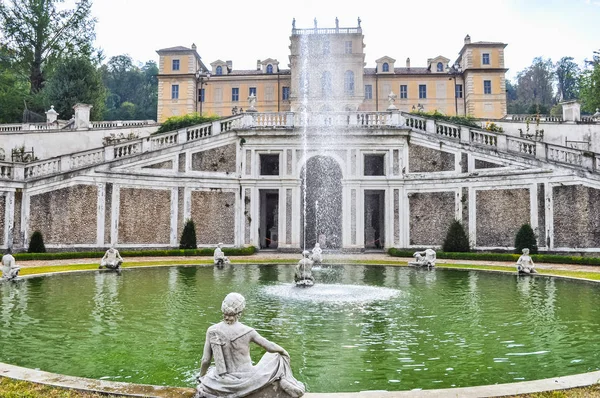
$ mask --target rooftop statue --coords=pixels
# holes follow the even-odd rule
[[[18,275],[21,268],[17,266],[14,256],[13,257],[9,248],[3,258],[2,256],[1,263],[2,279],[11,281],[17,279]]]
[[[516,264],[517,270],[519,274],[533,274],[538,272],[534,268],[534,264],[529,254],[529,249],[525,247],[522,251],[523,254],[520,256]]]
[[[120,271],[121,265],[124,261],[120,254],[118,250],[114,248],[114,245],[110,245],[112,246],[107,250],[105,254],[101,260],[100,269],[105,268]]]
[[[223,321],[208,328],[205,342],[198,387],[194,398],[238,397],[301,397],[305,391],[304,385],[293,377],[290,365],[290,357],[285,349],[261,336],[256,330],[239,322],[240,317],[245,307],[245,299],[240,293],[229,293],[222,302]],[[254,343],[262,347],[267,351],[254,367],[250,357],[250,343]],[[212,359],[216,365],[209,368]]]
[[[302,252],[303,257],[298,263],[296,267],[295,275],[294,279],[297,286],[302,287],[309,287],[314,285],[314,278],[312,275],[312,269],[313,261],[308,257],[310,253],[306,250]]]
[[[218,267],[222,267],[226,264],[230,264],[230,260],[224,254],[222,250],[222,247],[223,243],[218,243],[217,247],[214,251],[214,264]]]
[[[313,248],[311,257],[310,258],[315,264],[319,264],[321,263],[323,259],[322,254],[322,250],[319,243],[317,243],[319,242],[315,243],[315,247]]]
[[[436,257],[436,252],[431,249],[427,249],[421,252],[416,252],[412,255],[414,256],[416,261],[408,263],[410,265],[424,266],[431,267],[435,267]]]

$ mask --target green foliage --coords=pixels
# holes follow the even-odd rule
[[[519,230],[515,238],[515,253],[522,254],[522,249],[527,248],[530,250],[530,254],[537,254],[538,250],[537,243],[534,231],[529,224],[523,224]]]
[[[83,103],[92,105],[91,114],[91,120],[101,120],[103,112],[106,95],[106,90],[102,82],[101,77],[99,72],[89,59],[81,57],[67,59],[60,61],[44,87],[43,94],[46,99],[47,103],[55,106],[55,110],[59,113],[61,119],[68,120],[74,113],[73,106],[77,103]]]
[[[187,127],[209,122],[219,119],[219,116],[202,116],[197,113],[192,113],[187,115],[179,116],[174,116],[169,118],[164,122],[162,124],[155,134],[157,134],[180,129]]]
[[[557,82],[557,99],[560,101],[572,100],[578,97],[580,68],[577,63],[573,62],[574,57],[563,57],[555,64],[555,74]]]
[[[410,113],[419,116],[425,117],[456,124],[477,128],[481,127],[472,116],[451,116],[445,115],[437,110],[428,112],[414,111]]]
[[[121,256],[126,257],[160,257],[183,256],[187,257],[200,256],[212,256],[214,253],[214,248],[189,249],[150,250],[129,251],[127,250],[120,251]],[[70,259],[93,258],[102,258],[105,253],[104,251],[95,251],[91,252],[68,252],[46,253],[17,253],[13,256],[18,260],[28,261],[29,260],[47,260]],[[223,248],[223,252],[229,256],[246,256],[254,254],[257,249],[253,246],[238,248]]]
[[[37,93],[43,88],[46,77],[46,69],[51,68],[54,62],[69,54],[86,57],[91,56],[93,49],[92,45],[95,38],[95,19],[91,17],[92,0],[78,0],[72,9],[62,7],[63,0],[7,0],[0,2],[0,32],[7,47],[13,53],[13,60],[18,67],[20,72],[29,76],[30,93]]]
[[[141,68],[135,65],[130,55],[120,55],[111,58],[106,65],[101,66],[102,78],[109,92],[106,102],[105,120],[156,120],[157,116],[158,84],[158,67],[154,61],[149,61]]]
[[[555,75],[554,65],[550,59],[544,59],[540,56],[533,59],[532,65],[519,72],[517,76],[517,92],[518,100],[523,102],[528,108],[530,113],[535,113],[536,106],[540,106],[540,113],[546,113],[554,103],[553,83]]]
[[[11,51],[0,43],[0,123],[21,123],[24,107],[24,103],[29,100],[29,84],[26,78],[21,74],[17,73],[11,60]]]
[[[447,234],[441,249],[445,252],[470,252],[470,247],[469,240],[466,234],[463,226],[458,220],[454,220],[450,225]]]
[[[194,220],[190,219],[186,221],[181,237],[180,242],[180,246],[179,244],[180,249],[197,249],[197,243],[195,227]]]
[[[46,249],[44,243],[42,233],[39,231],[35,231],[31,236],[29,244],[28,253],[46,253]]]
[[[502,127],[492,122],[486,122],[485,126],[485,130],[493,132],[502,132],[504,131]]]
[[[600,106],[600,52],[594,52],[594,56],[592,61],[586,61],[587,68],[580,76],[579,82],[580,90],[580,98],[582,102],[582,110],[589,113],[595,113]]]

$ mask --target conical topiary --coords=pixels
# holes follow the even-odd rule
[[[29,253],[45,253],[46,249],[44,243],[42,234],[40,231],[36,231],[31,235],[28,250]]]
[[[445,239],[442,248],[443,252],[469,252],[470,248],[469,239],[462,225],[458,220],[454,220],[450,225]]]
[[[522,253],[522,249],[527,248],[530,250],[530,254],[537,254],[538,252],[537,242],[535,234],[532,228],[529,224],[523,224],[519,230],[515,238],[515,253],[520,254]]]
[[[194,221],[190,219],[186,221],[181,237],[180,242],[180,249],[197,249],[197,243],[195,227]]]

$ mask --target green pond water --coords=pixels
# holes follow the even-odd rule
[[[352,391],[426,389],[480,385],[537,379],[592,371],[600,369],[600,285],[540,277],[505,275],[473,271],[425,270],[411,268],[355,265],[329,267],[314,271],[317,285],[307,290],[292,286],[294,267],[290,265],[243,265],[216,269],[212,267],[170,267],[125,270],[121,275],[96,272],[35,278],[0,285],[0,324],[3,340],[0,356],[2,362],[69,375],[159,385],[194,386],[207,327],[221,320],[220,303],[227,293],[237,291],[246,297],[248,305],[241,321],[258,330],[262,335],[286,348],[291,355],[294,374],[312,392],[348,392]],[[263,353],[257,346],[251,353],[256,362]]]

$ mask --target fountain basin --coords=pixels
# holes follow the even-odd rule
[[[199,361],[206,327],[219,319],[219,303],[228,291],[240,291],[250,302],[243,320],[268,338],[283,345],[291,353],[293,372],[315,392],[424,389],[502,383],[579,373],[596,369],[598,348],[593,336],[598,332],[597,289],[595,285],[558,279],[444,270],[428,271],[393,267],[359,266],[334,267],[326,272],[315,271],[317,285],[310,289],[293,288],[293,266],[232,266],[219,270],[209,267],[177,267],[127,271],[122,274],[94,273],[26,279],[19,284],[0,285],[3,329],[12,345],[2,352],[0,361],[61,373],[99,379],[176,386],[191,386]],[[391,297],[377,297],[351,302],[346,299],[327,301],[322,299],[302,300],[273,293],[273,289],[297,289],[308,293],[322,284],[327,288],[348,286],[399,292]],[[258,349],[252,357],[261,357]]]

